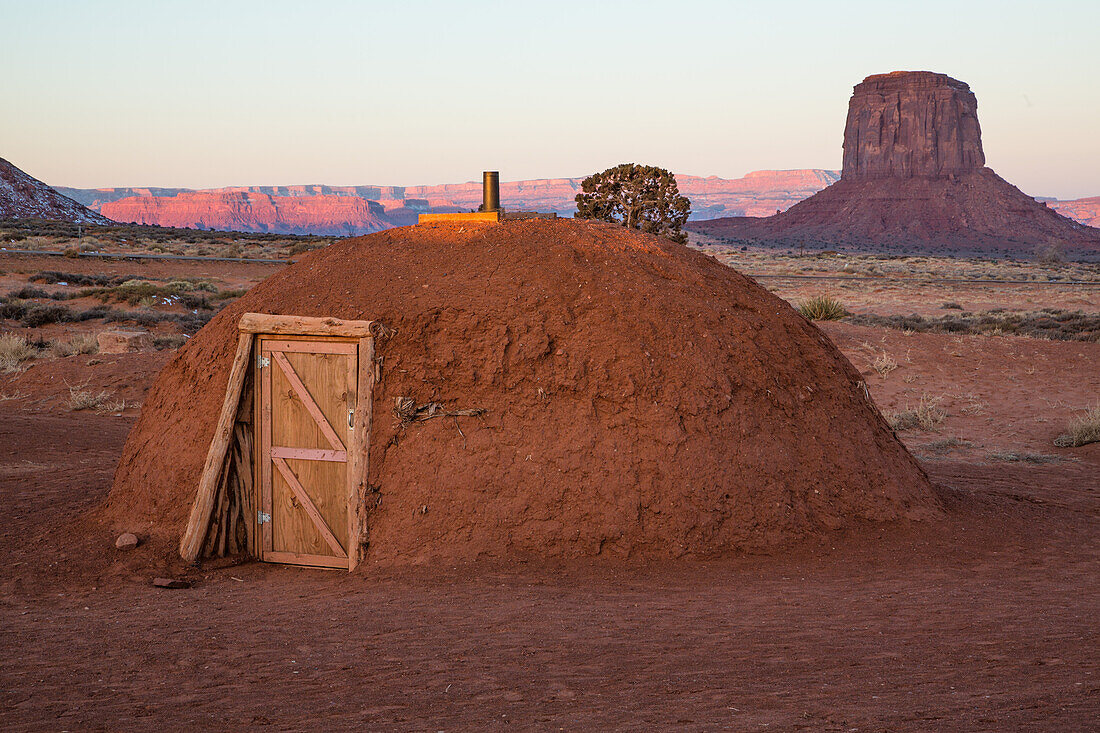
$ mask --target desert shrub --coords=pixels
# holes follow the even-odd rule
[[[218,292],[214,285],[205,281],[174,280],[162,285],[147,280],[137,279],[129,279],[117,285],[89,288],[80,291],[79,297],[97,297],[103,302],[122,302],[135,306],[155,306],[157,298],[166,299],[176,298],[188,308],[211,308],[205,296],[196,294],[200,292]]]
[[[230,289],[219,291],[211,298],[216,301],[234,299],[238,298],[247,293],[247,289],[242,288],[240,289]]]
[[[169,334],[155,337],[153,343],[154,347],[158,350],[171,350],[180,348],[188,341],[188,337],[183,334]]]
[[[1100,403],[1085,409],[1082,414],[1075,417],[1067,424],[1065,432],[1054,439],[1054,444],[1059,447],[1076,447],[1095,442],[1100,442]]]
[[[187,333],[194,333],[203,327],[213,316],[214,312],[196,313],[160,313],[153,311],[120,311],[109,309],[101,314],[106,323],[121,322],[132,322],[147,327],[151,327],[162,322],[175,322]]]
[[[70,395],[68,403],[69,410],[78,411],[92,409],[99,413],[109,413],[122,411],[126,405],[125,401],[113,399],[114,393],[109,390],[103,390],[96,392],[84,389],[82,385],[69,387]]]
[[[191,293],[184,293],[178,296],[179,302],[183,307],[194,310],[209,310],[213,307],[208,299],[206,295],[202,295]]]
[[[98,341],[95,334],[86,333],[75,335],[66,341],[57,340],[50,343],[49,350],[52,355],[59,357],[63,357],[80,354],[94,354],[98,352]]]
[[[1011,462],[1024,462],[1038,464],[1056,462],[1062,460],[1057,456],[1024,452],[1022,453],[1014,451],[1006,451],[1002,452],[996,452],[989,454],[989,458],[1002,461]]]
[[[941,307],[944,309],[957,310],[964,310],[961,304],[951,301],[953,302],[944,302]]]
[[[55,271],[42,271],[32,275],[27,279],[31,282],[40,282],[46,284],[64,283],[75,286],[97,286],[102,287],[116,285],[128,279],[124,276],[89,275],[78,273],[70,273]]]
[[[979,314],[962,313],[931,317],[916,315],[894,315],[884,316],[872,314],[851,315],[846,318],[848,322],[860,325],[893,328],[906,331],[982,335],[1012,335],[1055,340],[1100,341],[1100,313],[1087,313],[1079,311],[1048,309],[1024,313],[1008,313],[1001,309],[995,309]]]
[[[24,337],[12,334],[0,335],[0,373],[10,373],[20,370],[22,362],[35,358],[38,352],[36,348],[28,343]]]
[[[51,295],[44,290],[30,286],[25,286],[17,290],[10,291],[6,297],[20,299],[48,299]]]
[[[1062,264],[1066,261],[1063,244],[1055,243],[1041,249],[1037,254],[1037,260],[1040,264],[1051,265]]]
[[[288,253],[291,256],[303,254],[318,248],[314,245],[303,242],[299,242],[294,244],[289,248]]]
[[[955,437],[950,437],[938,440],[924,446],[925,450],[935,455],[944,455],[955,449],[964,447],[971,444],[967,441],[961,440]]]
[[[798,312],[810,321],[823,320],[839,320],[849,314],[838,300],[827,295],[819,295],[803,301],[797,306]]]
[[[884,379],[893,371],[898,368],[898,363],[883,350],[872,362],[873,369]]]
[[[907,409],[885,415],[887,422],[894,431],[902,431],[912,429],[917,427],[919,423],[915,410]]]
[[[82,322],[90,320],[94,320],[104,318],[113,311],[109,307],[100,305],[93,307],[78,313],[72,314],[71,321],[76,322]]]
[[[5,300],[0,303],[0,318],[14,320],[18,320],[23,318],[30,306],[25,302],[17,300]]]
[[[21,318],[22,323],[28,327],[36,328],[46,324],[71,321],[72,313],[67,307],[58,305],[42,305],[34,304],[29,307]]]
[[[63,250],[63,254],[65,258],[75,259],[80,257],[80,249],[76,247],[68,247]]]
[[[941,406],[942,398],[925,394],[921,396],[919,403],[915,408],[910,408],[887,415],[886,418],[892,429],[898,431],[919,428],[929,432],[935,430],[943,423],[947,416],[946,412]]]

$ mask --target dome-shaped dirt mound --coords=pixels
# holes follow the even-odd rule
[[[710,257],[658,238],[591,222],[537,220],[489,225],[429,225],[391,230],[330,245],[257,286],[204,327],[161,373],[126,444],[105,513],[118,526],[150,526],[177,539],[183,529],[225,391],[241,313],[254,312],[380,321],[397,332],[378,347],[384,363],[375,393],[369,481],[380,499],[369,515],[369,562],[408,562],[430,558],[618,556],[623,557],[708,557],[739,550],[768,548],[813,532],[858,522],[927,515],[937,504],[926,476],[869,402],[858,374],[830,342],[783,301]],[[460,409],[486,409],[484,416],[434,419],[402,426],[392,410],[398,396]]]

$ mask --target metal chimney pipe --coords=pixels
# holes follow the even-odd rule
[[[496,211],[500,209],[499,176],[499,171],[483,171],[483,203],[481,207],[481,211]]]

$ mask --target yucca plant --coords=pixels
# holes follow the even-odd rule
[[[840,320],[848,314],[840,301],[827,295],[819,295],[803,301],[797,306],[798,312],[810,321],[825,320]]]

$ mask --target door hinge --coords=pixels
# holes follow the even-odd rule
[[[257,523],[262,525],[271,521],[271,514],[261,511],[257,511]]]
[[[259,368],[264,368],[270,366],[270,358],[261,355],[258,358],[257,364]]]

